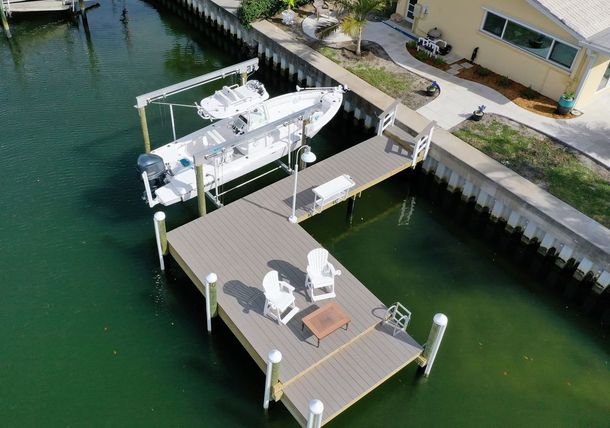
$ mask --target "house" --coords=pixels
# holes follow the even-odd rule
[[[453,52],[469,60],[477,48],[475,62],[493,71],[532,88],[555,100],[565,91],[574,91],[576,95],[576,108],[581,107],[603,94],[610,97],[610,0],[453,0],[399,0],[396,12],[404,17],[416,35],[423,36],[436,27],[442,34],[441,38],[453,46]]]

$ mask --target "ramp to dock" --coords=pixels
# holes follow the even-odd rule
[[[324,424],[421,354],[423,348],[406,333],[395,335],[381,322],[387,307],[331,255],[330,260],[343,274],[336,279],[336,302],[352,319],[347,330],[340,329],[323,339],[317,348],[316,340],[306,328],[302,330],[301,319],[328,301],[310,303],[305,290],[305,275],[308,251],[321,246],[305,230],[287,220],[291,210],[294,177],[288,177],[168,233],[169,252],[204,295],[204,277],[212,271],[218,275],[218,310],[221,317],[263,371],[267,356],[272,349],[279,349],[283,356],[279,378],[278,396],[301,425],[306,425],[309,399],[318,398],[325,404]],[[386,136],[376,136],[300,172],[297,201],[297,218],[302,220],[312,215],[310,209],[313,203],[312,188],[343,174],[349,174],[356,184],[347,196],[352,196],[390,176],[409,167],[411,163],[408,153]],[[264,297],[262,286],[262,278],[269,270],[277,270],[282,278],[295,287],[296,304],[301,310],[285,327],[263,315]]]

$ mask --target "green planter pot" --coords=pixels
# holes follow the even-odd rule
[[[563,115],[567,115],[573,107],[575,103],[575,98],[566,99],[562,94],[558,102],[557,113]]]

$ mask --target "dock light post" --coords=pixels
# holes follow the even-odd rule
[[[311,151],[311,147],[308,145],[302,145],[297,151],[295,158],[295,175],[294,188],[292,202],[292,213],[288,220],[292,223],[297,223],[296,210],[297,182],[298,184],[299,158],[299,152],[303,149],[305,149],[300,158],[300,160],[307,164],[308,163],[313,163],[316,159],[316,155]]]

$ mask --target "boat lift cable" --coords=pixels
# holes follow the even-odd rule
[[[256,180],[276,171],[277,170],[283,168],[280,166],[278,166],[257,176],[237,185],[225,191],[221,192],[218,196],[222,196],[230,192],[248,184]]]
[[[176,103],[163,102],[157,101],[153,101],[149,103],[151,104],[164,105],[180,107],[193,108],[197,108],[197,106],[195,105],[188,105]]]

